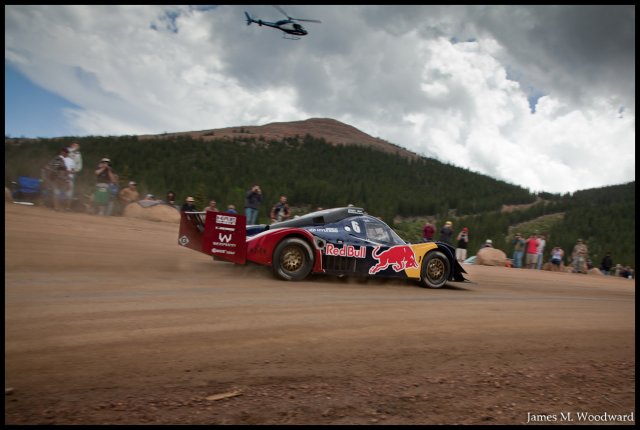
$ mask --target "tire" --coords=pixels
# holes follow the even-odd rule
[[[433,251],[427,254],[422,264],[420,283],[421,281],[421,286],[429,288],[440,288],[444,286],[449,278],[451,267],[450,260],[441,252],[437,251]]]
[[[307,277],[313,268],[314,260],[313,252],[310,246],[305,240],[297,238],[286,238],[278,244],[274,252],[272,267],[274,273],[278,278],[288,281],[300,281]]]

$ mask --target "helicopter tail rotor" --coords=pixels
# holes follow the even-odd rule
[[[250,25],[253,21],[252,19],[246,11],[244,12],[246,17],[247,23],[247,25]]]

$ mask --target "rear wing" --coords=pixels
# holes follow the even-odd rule
[[[239,264],[244,264],[246,260],[246,217],[242,215],[209,211],[203,212],[182,212],[179,231],[178,244],[185,247]]]

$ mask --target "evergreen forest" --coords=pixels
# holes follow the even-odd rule
[[[141,195],[149,193],[161,199],[171,190],[177,194],[179,203],[189,196],[196,198],[196,207],[203,208],[210,199],[215,199],[221,209],[232,203],[242,212],[245,192],[255,183],[261,186],[265,197],[259,213],[259,222],[268,222],[268,211],[283,193],[296,214],[306,213],[319,207],[328,208],[353,204],[384,220],[409,242],[419,242],[424,221],[431,220],[439,231],[446,220],[452,220],[456,234],[464,225],[470,229],[469,255],[473,255],[488,237],[511,258],[513,235],[517,232],[522,234],[539,233],[547,236],[545,261],[552,246],[559,245],[568,256],[579,237],[587,242],[593,263],[597,267],[607,251],[611,251],[614,262],[635,267],[635,182],[565,194],[533,193],[519,186],[425,157],[414,160],[357,145],[332,145],[323,139],[308,135],[269,140],[260,137],[202,140],[184,136],[167,135],[143,140],[135,136],[102,137],[97,136],[44,139],[5,138],[5,187],[20,176],[41,177],[41,168],[63,148],[74,141],[79,143],[83,158],[83,169],[76,181],[76,195],[88,198],[94,190],[96,165],[102,157],[108,156],[123,188],[131,179],[136,181]],[[503,205],[527,205],[524,209],[502,212]]]

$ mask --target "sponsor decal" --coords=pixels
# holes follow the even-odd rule
[[[220,242],[224,242],[228,243],[230,242],[232,238],[232,234],[225,235],[221,233],[219,233],[218,236]]]
[[[347,245],[341,248],[337,248],[332,244],[328,243],[324,249],[325,255],[333,256],[337,256],[359,258],[366,258],[366,246],[356,247],[351,245]]]
[[[189,241],[189,240],[186,235],[184,235],[179,238],[179,244],[183,246],[184,246],[188,245]]]
[[[311,228],[307,230],[311,232],[319,232],[334,233],[338,233],[338,228]]]
[[[396,272],[399,272],[407,268],[418,268],[414,253],[410,246],[404,245],[397,245],[379,253],[380,246],[376,247],[371,256],[379,262],[369,269],[369,274],[375,274],[390,267]]]
[[[231,216],[221,215],[217,214],[219,215],[216,215],[216,224],[220,224],[236,226],[236,219],[238,218]]]

